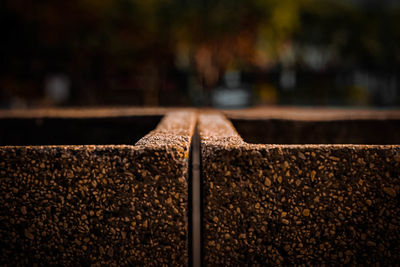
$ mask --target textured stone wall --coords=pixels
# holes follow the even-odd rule
[[[231,124],[223,118],[216,115],[201,115],[199,124],[202,154],[203,202],[203,232],[204,260],[206,265],[291,265],[295,264],[318,265],[369,264],[396,265],[400,260],[400,146],[326,145],[250,145],[242,141],[232,128]],[[210,128],[215,128],[215,135],[211,134]]]
[[[266,145],[248,144],[241,138],[228,120],[218,113],[202,111],[197,124],[200,137],[202,192],[202,259],[207,266],[254,265],[365,265],[369,264],[396,265],[400,259],[400,145]],[[190,264],[190,200],[189,151],[196,122],[196,115],[192,110],[176,112],[169,111],[156,128],[134,145],[0,146],[0,265],[89,265],[185,266]],[[290,116],[315,121],[330,114],[299,116],[295,111]],[[246,116],[236,115],[238,120],[246,120]],[[340,120],[346,120],[345,113],[340,113]],[[100,116],[108,116],[110,111],[106,110]],[[260,126],[260,132],[269,130]],[[329,119],[338,117],[335,112]],[[78,112],[84,117],[86,112]]]
[[[188,264],[188,159],[190,142],[195,122],[194,113],[168,113],[156,130],[152,132],[134,146],[66,146],[0,147],[0,264],[19,265],[97,265],[180,266]]]

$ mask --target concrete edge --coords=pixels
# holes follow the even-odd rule
[[[113,117],[138,116],[160,116],[164,115],[169,112],[178,109],[176,108],[156,108],[150,107],[146,108],[130,107],[115,107],[102,108],[98,107],[88,108],[83,108],[75,107],[73,108],[66,108],[28,109],[0,110],[0,118],[4,119],[7,118],[76,118],[90,118]]]
[[[400,110],[365,109],[327,108],[319,107],[315,108],[305,107],[260,107],[258,108],[251,108],[243,110],[223,110],[222,113],[231,119],[245,119],[249,120],[270,119],[288,120],[309,121],[324,121],[347,120],[372,120],[400,119]]]
[[[185,149],[189,154],[189,149],[191,144],[191,140],[194,133],[195,128],[197,119],[197,113],[190,110],[184,111],[172,111],[167,113],[155,129],[139,140],[135,145],[135,147],[141,148],[143,147],[155,149],[160,148],[164,148],[179,147]]]

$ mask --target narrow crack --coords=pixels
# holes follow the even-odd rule
[[[191,167],[189,171],[192,177],[191,182],[191,214],[191,224],[189,227],[189,231],[191,231],[191,240],[190,248],[191,254],[190,265],[194,267],[201,267],[201,189],[200,166],[200,140],[198,132],[197,125],[196,125],[193,136],[192,140],[191,149]]]

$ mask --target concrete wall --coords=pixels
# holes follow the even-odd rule
[[[400,208],[399,203],[400,181],[400,145],[256,145],[245,143],[235,131],[231,123],[219,114],[203,114],[199,119],[199,127],[201,143],[203,200],[203,237],[204,261],[206,266],[223,265],[285,265],[302,264],[311,265],[374,264],[393,265],[400,261]],[[262,127],[259,131],[268,131]]]
[[[155,130],[149,133],[134,146],[125,145],[81,146],[0,146],[0,263],[12,265],[65,265],[69,266],[84,265],[137,265],[141,266],[154,265],[188,265],[189,234],[188,223],[188,187],[189,149],[195,123],[195,114],[191,112],[169,112]]]

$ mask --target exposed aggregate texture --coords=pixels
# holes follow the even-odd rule
[[[400,261],[400,145],[253,145],[245,143],[234,131],[233,127],[223,116],[216,114],[204,114],[199,116],[199,128],[201,143],[203,202],[203,234],[204,262],[206,266],[225,265],[225,266],[250,265],[254,266],[303,264],[308,265],[334,265],[353,264],[357,265],[378,264],[382,266],[397,265]]]
[[[28,146],[22,147],[9,146],[0,148],[0,265],[61,265],[65,266],[88,265],[102,265],[119,266],[127,265],[150,266],[186,266],[188,262],[188,159],[190,143],[196,120],[194,112],[169,112],[157,128],[133,146],[119,145],[95,146]]]

